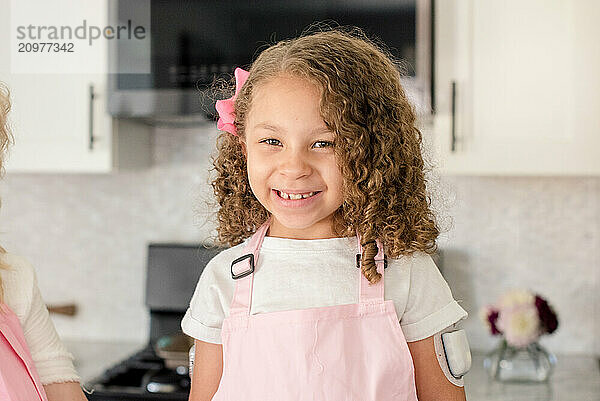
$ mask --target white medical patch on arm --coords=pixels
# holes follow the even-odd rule
[[[471,354],[464,330],[457,330],[452,326],[434,335],[434,346],[439,365],[448,380],[455,385],[460,387],[464,387],[464,376],[469,370],[471,366]]]

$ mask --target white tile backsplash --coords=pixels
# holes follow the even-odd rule
[[[214,217],[209,179],[210,157],[216,136],[213,123],[201,127],[181,129],[156,128],[153,137],[153,166],[146,170],[99,175],[9,174],[1,185],[0,242],[6,248],[27,258],[36,267],[40,287],[46,302],[55,304],[74,302],[80,307],[76,317],[53,316],[62,338],[72,339],[144,341],[148,334],[148,315],[144,303],[146,248],[151,241],[209,241],[216,233],[212,222]],[[466,324],[472,348],[489,349],[497,340],[487,334],[478,319],[478,307],[494,301],[506,289],[516,286],[529,287],[548,298],[559,314],[559,330],[541,341],[553,351],[565,353],[600,353],[600,279],[600,177],[440,177],[433,173],[429,183],[442,228],[440,247],[444,252],[443,271],[456,297],[470,314]]]
[[[482,349],[490,348],[498,340],[489,336],[478,319],[477,313],[479,306],[493,302],[507,289],[519,286],[529,288],[547,298],[559,315],[559,328],[553,335],[542,337],[542,344],[547,344],[549,349],[563,352],[600,354],[598,321],[600,317],[598,292],[600,288],[599,273],[600,180],[596,178],[557,177],[553,178],[525,177],[520,178],[446,177],[456,191],[457,201],[451,212],[455,223],[451,231],[450,240],[441,246],[445,250],[444,271],[456,298],[463,299],[470,316],[466,324],[472,346]]]

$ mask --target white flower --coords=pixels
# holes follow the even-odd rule
[[[535,296],[529,291],[525,289],[513,289],[504,294],[498,301],[498,306],[500,310],[509,309],[521,305],[535,305]]]
[[[537,340],[540,335],[540,322],[537,309],[534,304],[523,304],[508,308],[501,308],[497,323],[497,326],[503,333],[508,344],[517,347],[524,347]]]

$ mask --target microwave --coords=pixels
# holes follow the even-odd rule
[[[236,66],[248,69],[261,50],[277,41],[297,36],[313,23],[319,22],[329,26],[358,26],[370,37],[383,41],[393,56],[401,60],[405,68],[403,84],[408,96],[416,106],[417,112],[430,114],[432,94],[432,13],[432,0],[308,0],[300,2],[284,0],[114,0],[109,3],[109,20],[115,24],[123,24],[129,21],[148,21],[148,40],[137,48],[129,41],[114,41],[109,50],[108,111],[113,117],[139,120],[154,125],[186,125],[205,122],[215,118],[214,100],[223,98],[212,84],[217,79],[230,79]]]

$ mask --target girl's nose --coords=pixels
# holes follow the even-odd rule
[[[305,154],[300,151],[295,151],[291,150],[282,154],[281,153],[281,158],[279,168],[280,173],[284,175],[289,176],[293,178],[299,176],[303,176],[311,174],[312,168],[310,162]]]

